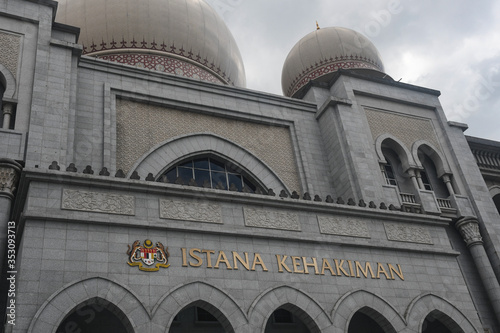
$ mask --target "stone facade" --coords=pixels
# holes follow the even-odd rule
[[[0,73],[7,83],[4,100],[16,106],[15,128],[1,130],[0,164],[1,172],[0,210],[2,261],[1,311],[7,313],[4,332],[60,332],[86,321],[104,323],[103,317],[114,317],[126,332],[182,332],[188,315],[198,316],[205,310],[216,320],[207,324],[193,319],[188,324],[205,332],[280,332],[285,327],[276,322],[277,309],[288,312],[297,332],[351,332],[350,323],[358,317],[385,332],[421,332],[438,322],[449,332],[499,332],[500,307],[500,231],[499,216],[492,197],[500,193],[495,160],[497,145],[493,143],[477,147],[462,134],[465,125],[446,121],[436,91],[344,69],[330,83],[308,84],[299,100],[113,63],[81,55],[82,47],[76,43],[77,30],[52,22],[57,3],[50,1],[0,1],[0,32],[0,51],[6,45],[17,47],[20,66],[12,73],[12,56],[0,52]],[[223,190],[193,183],[161,182],[165,170],[200,156],[218,157],[255,179],[258,186],[254,191]],[[414,190],[404,198],[396,185],[387,183],[382,171],[381,140],[388,137],[402,147],[398,150],[407,166],[398,165]],[[416,153],[422,148],[435,164],[434,181],[447,181],[448,198],[437,197],[434,191],[422,187],[417,171],[424,171]],[[15,264],[7,257],[15,247]]]

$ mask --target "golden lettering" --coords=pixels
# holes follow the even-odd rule
[[[250,270],[249,260],[248,257],[248,253],[246,252],[244,252],[245,260],[243,260],[243,259],[237,252],[233,251],[232,253],[233,255],[233,259],[234,269],[237,270],[238,268],[238,261],[248,270]]]
[[[195,263],[189,262],[190,266],[195,267],[199,267],[201,266],[203,262],[201,257],[195,254],[195,252],[201,253],[201,250],[199,249],[193,248],[189,250],[189,253],[192,258],[197,260],[197,263]]]
[[[381,278],[380,277],[380,273],[384,274],[385,275],[387,280],[389,280],[391,279],[385,269],[381,263],[377,263],[377,279]]]
[[[321,275],[324,275],[325,273],[325,269],[328,269],[330,272],[332,276],[336,276],[336,275],[332,267],[326,258],[323,258],[322,262],[322,266]]]
[[[356,277],[359,278],[360,278],[360,271],[366,279],[368,277],[368,273],[369,271],[372,279],[376,277],[375,276],[372,268],[370,263],[368,262],[365,263],[365,267],[364,270],[360,262],[356,261],[355,260],[356,272]]]
[[[300,259],[301,261],[301,257],[293,256],[291,257],[294,270],[294,273],[304,273],[304,270],[299,270],[298,267],[300,267],[301,264]]]
[[[342,271],[342,272],[345,276],[350,277],[350,276],[347,272],[343,267],[345,260],[340,260],[340,264],[339,261],[336,259],[334,259],[336,268],[337,270],[337,275],[341,276],[340,272]]]
[[[207,261],[207,268],[212,268],[211,258],[211,254],[215,254],[215,251],[213,250],[203,250],[200,252],[205,253],[206,253]]]
[[[228,270],[231,270],[232,268],[228,259],[227,258],[226,253],[225,255],[224,251],[219,251],[219,255],[215,266],[213,267],[218,269],[220,264],[221,263],[227,264],[226,265]]]
[[[311,263],[307,263],[306,261],[306,257],[302,257],[305,273],[305,274],[309,274],[308,267],[314,267],[315,274],[318,275],[319,275],[319,273],[317,263],[317,259],[314,257],[311,258],[313,262]]]
[[[277,260],[278,264],[279,272],[283,273],[283,268],[288,272],[292,272],[290,268],[285,264],[285,260],[286,260],[288,256],[284,255],[282,258],[281,255],[276,255]]]
[[[263,271],[265,272],[269,271],[268,270],[265,265],[260,255],[261,254],[255,253],[254,256],[254,260],[252,266],[252,271],[256,271],[255,270],[256,265],[260,265],[261,266]]]
[[[402,280],[404,281],[404,278],[402,270],[399,264],[395,265],[398,267],[398,270],[390,264],[388,264],[389,269],[391,274],[392,279],[395,280],[394,273]]]
[[[187,261],[187,257],[186,248],[181,248],[182,254],[182,265],[183,267],[187,267],[188,266]]]
[[[348,260],[348,262],[350,274],[351,277],[354,277],[354,272],[352,262],[351,260]]]

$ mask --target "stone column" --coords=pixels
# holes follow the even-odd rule
[[[451,183],[451,179],[450,179],[449,175],[444,175],[443,174],[442,179],[446,186],[450,195],[454,195],[455,193],[454,189]]]
[[[3,120],[3,129],[9,129],[10,125],[13,108],[13,104],[11,103],[4,103],[2,108]]]
[[[422,190],[426,188],[425,187],[422,181],[421,174],[420,175],[420,170],[415,170],[418,184],[418,188]]]
[[[13,160],[10,159],[0,158],[0,266],[2,268],[5,251],[7,235],[7,226],[10,219],[11,208],[14,200],[14,193],[22,168],[22,166]]]
[[[419,189],[419,185],[417,179],[416,173],[415,170],[409,168],[408,173],[411,178],[411,180],[415,188],[416,189],[418,190]]]
[[[479,228],[477,218],[473,217],[463,217],[456,222],[455,226],[462,236],[468,247],[481,279],[494,310],[496,318],[500,318],[500,286],[494,272],[485,250]]]

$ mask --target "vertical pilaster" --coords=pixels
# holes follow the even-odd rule
[[[13,160],[0,158],[0,267],[2,267],[5,253],[7,234],[7,225],[9,221],[11,209],[14,198],[14,194],[22,167],[21,165]]]
[[[455,226],[462,236],[468,247],[481,279],[485,288],[494,310],[496,318],[500,318],[500,286],[494,272],[485,250],[479,228],[477,218],[473,217],[463,217],[456,222]]]

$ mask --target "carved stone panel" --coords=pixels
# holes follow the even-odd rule
[[[0,45],[3,45],[0,49],[0,63],[8,69],[14,77],[16,77],[19,58],[20,52],[20,45],[21,37],[13,34],[2,32],[0,30]]]
[[[160,199],[160,218],[169,219],[191,221],[213,223],[217,223],[221,224],[223,223],[222,219],[221,206],[217,204],[209,203],[176,200]]]
[[[249,208],[244,208],[245,225],[251,227],[255,227],[275,229],[289,230],[294,231],[301,231],[299,219],[298,214],[285,211],[275,211],[259,209]]]
[[[71,210],[84,211],[123,215],[135,215],[135,197],[128,195],[122,195],[110,193],[94,192],[79,190],[75,190],[63,189],[61,209]]]
[[[344,217],[322,216],[317,216],[320,230],[321,233],[326,234],[366,238],[370,238],[370,234],[367,225],[364,221],[358,220],[348,219]]]
[[[427,228],[419,226],[411,226],[398,224],[384,223],[384,225],[387,237],[387,240],[413,243],[426,244],[433,244],[429,231]]]

